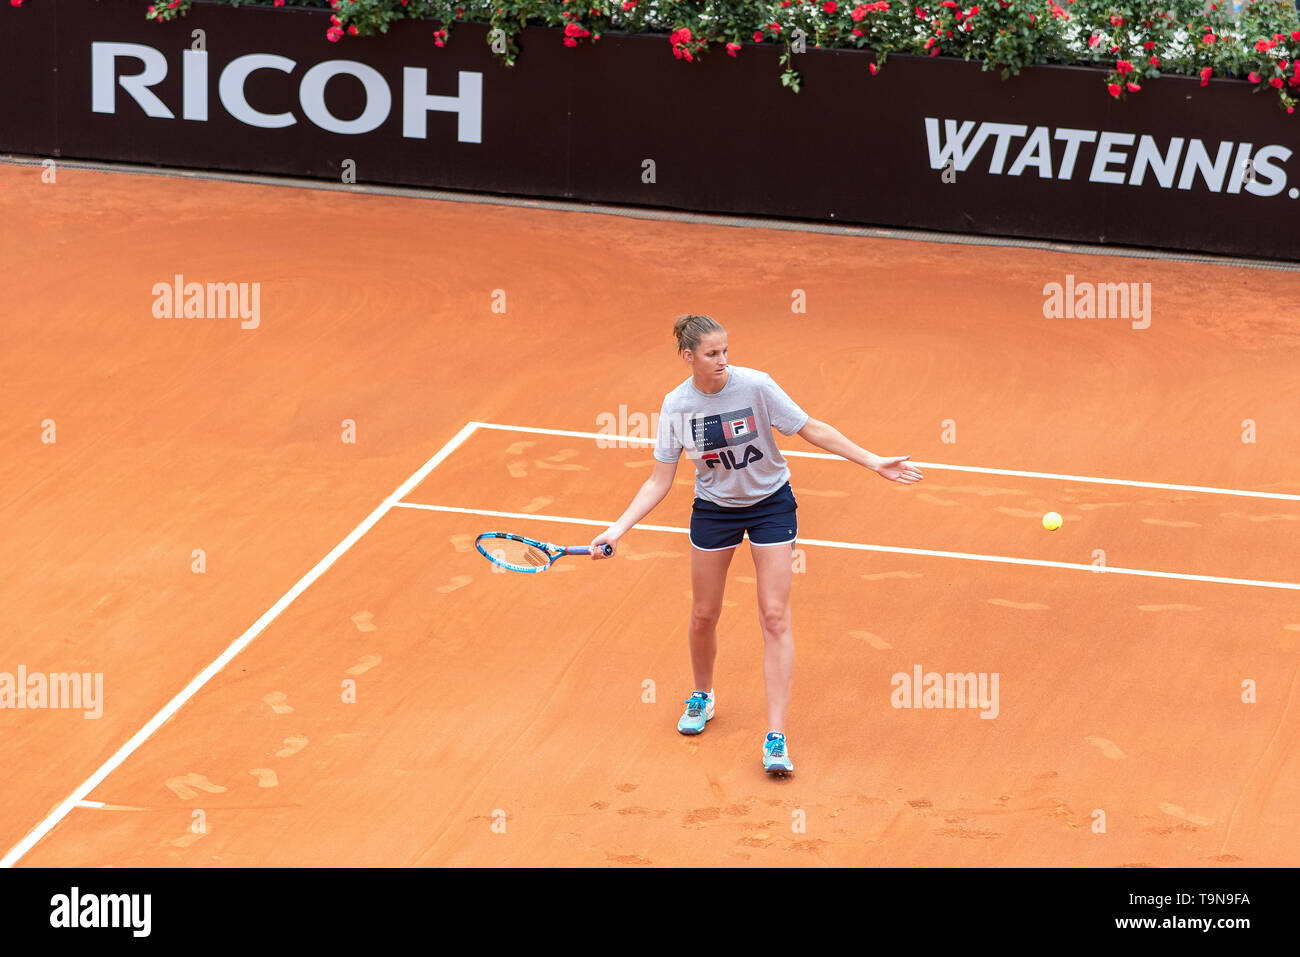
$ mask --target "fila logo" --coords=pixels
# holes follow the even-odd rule
[[[728,438],[738,438],[749,435],[753,430],[753,417],[741,418],[727,422],[725,432]]]
[[[750,462],[762,459],[763,455],[756,445],[748,445],[743,450],[742,457],[738,462],[734,452],[730,449],[724,449],[720,452],[708,453],[702,456],[702,461],[711,469],[721,462],[726,470],[741,469],[746,467]]]

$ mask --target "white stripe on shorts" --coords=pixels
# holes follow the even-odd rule
[[[695,544],[692,538],[688,531],[688,539],[691,545],[699,550],[709,552],[726,550],[734,548],[738,548],[741,543],[731,546],[725,546],[721,548],[717,548],[711,549],[703,548]]]

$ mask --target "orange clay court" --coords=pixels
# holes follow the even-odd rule
[[[50,707],[0,710],[0,854],[17,866],[503,865],[1012,866],[1293,866],[1300,863],[1300,562],[1297,272],[715,225],[64,168],[46,185],[37,166],[0,165],[3,458],[0,671],[103,673],[102,718]],[[709,313],[728,329],[732,363],[766,370],[808,412],[878,454],[912,454],[926,480],[905,488],[831,457],[790,456],[801,532],[792,600],[796,658],[789,730],[795,776],[764,776],[762,648],[749,549],[738,549],[719,633],[718,716],[698,738],[674,731],[691,679],[687,648],[691,466],[681,463],[674,491],[607,563],[566,557],[545,575],[498,574],[472,547],[477,533],[496,529],[583,545],[620,514],[652,468],[645,442],[598,443],[599,423],[650,415],[685,374],[670,329],[681,312]],[[1151,282],[1152,322],[1043,318],[1043,287],[1070,274],[1080,281]],[[197,281],[261,282],[260,322],[153,317],[151,287],[178,274]],[[967,708],[895,709],[890,676],[928,671],[998,673],[997,718]],[[795,435],[778,441],[792,453],[816,451]],[[1056,533],[1039,524],[1047,510],[1065,516]],[[806,292],[807,314],[791,313],[794,289]]]

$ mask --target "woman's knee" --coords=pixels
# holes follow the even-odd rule
[[[694,630],[715,628],[720,618],[721,606],[697,605],[692,607],[691,618],[691,626]]]
[[[767,605],[760,607],[760,622],[765,635],[778,636],[785,634],[790,630],[791,622],[790,611],[788,605]]]

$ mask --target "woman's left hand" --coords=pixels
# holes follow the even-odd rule
[[[907,462],[911,455],[906,455],[895,457],[881,457],[879,463],[874,470],[883,478],[903,484],[913,484],[923,479],[923,474],[917,467]]]

